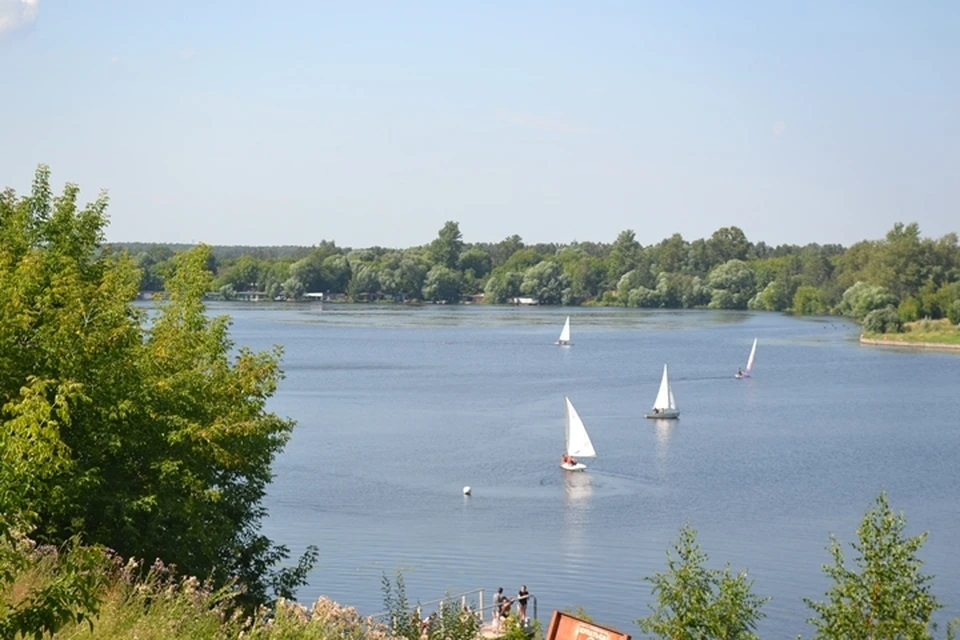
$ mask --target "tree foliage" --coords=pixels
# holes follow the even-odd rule
[[[755,274],[741,259],[732,259],[719,266],[711,272],[708,282],[708,286],[711,290],[710,307],[720,309],[746,309],[747,305],[755,290]]]
[[[463,248],[462,235],[457,222],[447,221],[439,231],[438,236],[429,246],[429,250],[433,264],[455,270]]]
[[[40,543],[60,545],[77,535],[130,557],[159,557],[192,575],[212,576],[220,584],[237,577],[246,585],[249,602],[264,602],[272,589],[287,588],[301,576],[300,567],[278,572],[272,568],[287,556],[287,549],[275,546],[258,531],[265,512],[262,503],[273,459],[288,440],[293,423],[266,411],[265,405],[280,379],[280,350],[260,353],[235,348],[228,337],[228,319],[207,317],[202,297],[211,287],[210,248],[201,246],[175,256],[170,277],[166,280],[167,298],[149,322],[143,311],[133,305],[141,275],[132,257],[101,250],[107,203],[105,194],[83,208],[77,204],[78,187],[68,184],[60,196],[53,196],[46,167],[39,168],[30,196],[18,197],[8,190],[0,200],[0,320],[0,403],[3,407],[2,454],[21,458],[19,463],[5,460],[0,471],[0,497],[4,513],[27,519]]]
[[[891,305],[884,308],[874,310],[867,314],[863,321],[863,330],[870,333],[900,333],[903,329],[903,322],[900,315]]]
[[[804,600],[816,615],[808,621],[816,628],[814,640],[873,640],[879,638],[894,638],[906,640],[923,640],[931,638],[931,616],[942,606],[931,592],[932,577],[921,572],[922,562],[917,555],[927,537],[925,533],[914,536],[905,536],[906,519],[902,514],[893,513],[885,493],[881,493],[874,505],[865,515],[858,530],[858,542],[850,544],[855,555],[853,568],[848,567],[839,541],[832,536],[828,548],[833,564],[824,565],[824,572],[831,582],[824,601]]]
[[[857,282],[844,292],[838,308],[841,313],[861,320],[872,311],[895,305],[897,300],[891,293],[881,286],[868,284],[864,282]]]
[[[454,270],[438,264],[429,271],[423,286],[423,300],[450,302],[457,302],[461,294],[461,281],[460,274]]]
[[[650,615],[637,621],[642,630],[664,640],[754,640],[758,637],[754,633],[757,622],[764,617],[762,606],[769,599],[757,596],[752,591],[753,584],[745,572],[734,574],[727,565],[722,571],[705,567],[708,558],[696,541],[696,531],[686,524],[681,530],[673,546],[673,553],[667,551],[667,571],[645,579],[653,585],[652,591],[655,598]]]
[[[772,245],[751,242],[738,226],[721,227],[708,237],[687,242],[679,233],[644,248],[633,230],[623,230],[611,243],[583,242],[526,245],[516,234],[496,243],[465,243],[457,222],[448,220],[428,246],[405,249],[370,248],[351,251],[325,239],[313,247],[214,247],[206,267],[217,270],[213,292],[231,284],[236,292],[255,288],[272,296],[281,293],[290,277],[304,284],[305,289],[345,294],[356,301],[413,300],[422,296],[428,272],[441,266],[459,275],[461,296],[485,292],[487,302],[504,303],[521,294],[513,274],[521,274],[521,283],[533,267],[555,262],[566,279],[559,294],[535,295],[542,304],[613,304],[644,307],[746,309],[793,312],[799,314],[841,313],[861,322],[871,311],[893,305],[903,321],[948,317],[960,294],[960,249],[957,234],[951,232],[938,239],[922,238],[917,223],[896,223],[883,239],[859,242],[848,248],[837,245]],[[174,245],[168,247],[133,243],[126,245],[143,273],[141,290],[156,290],[172,275]],[[541,275],[551,267],[545,266],[532,273]]]
[[[520,289],[523,279],[523,275],[519,273],[510,271],[499,272],[493,274],[487,281],[484,291],[486,301],[495,304],[500,304],[505,303],[520,295]]]
[[[569,277],[563,273],[559,265],[552,261],[544,261],[526,270],[520,288],[521,293],[534,298],[540,304],[563,304],[565,294],[569,297]]]

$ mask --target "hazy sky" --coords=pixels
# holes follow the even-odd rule
[[[739,225],[751,240],[772,243],[849,242],[882,236],[896,221],[918,221],[925,236],[960,229],[960,1],[808,1],[436,2],[275,0],[0,0],[0,185],[26,190],[37,163],[51,164],[55,183],[78,182],[87,200],[106,187],[112,198],[109,240],[309,245],[328,238],[349,246],[408,246],[428,242],[447,219],[458,220],[466,241],[495,241],[517,232],[527,241],[613,240],[620,230],[632,227],[645,245],[678,231],[689,239],[707,236],[720,226]]]

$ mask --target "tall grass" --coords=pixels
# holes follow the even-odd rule
[[[262,608],[250,617],[235,604],[242,591],[234,585],[214,591],[211,585],[192,577],[182,577],[158,561],[145,571],[137,562],[105,559],[97,608],[88,618],[69,622],[55,633],[42,637],[60,640],[224,640],[240,638],[254,640],[397,640],[386,627],[360,615],[353,608],[342,606],[324,597],[309,607],[281,600],[271,609]],[[37,554],[36,561],[25,564],[2,594],[4,606],[8,608],[30,593],[35,593],[57,583],[63,568],[51,560],[51,553]],[[28,640],[26,636],[18,635],[13,640]]]

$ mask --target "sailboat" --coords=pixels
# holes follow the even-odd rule
[[[739,370],[735,376],[735,377],[739,379],[743,378],[750,377],[750,373],[754,362],[758,338],[755,338],[752,346],[745,370]]]
[[[651,412],[644,414],[644,418],[657,419],[673,419],[679,417],[679,411],[669,382],[667,365],[665,364],[659,390]]]
[[[569,398],[564,396],[565,414],[565,437],[566,443],[565,454],[560,465],[562,469],[570,471],[582,471],[587,468],[585,464],[578,462],[575,458],[591,458],[597,456],[584,424]]]
[[[571,334],[570,333],[570,317],[567,315],[566,320],[556,344],[562,346],[571,346],[572,344],[570,341]]]

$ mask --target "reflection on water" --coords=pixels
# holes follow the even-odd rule
[[[659,419],[654,421],[656,465],[658,477],[661,483],[665,483],[668,474],[669,460],[669,445],[673,430],[677,424],[677,420],[665,420]]]
[[[566,505],[568,509],[583,510],[589,507],[589,500],[593,493],[593,479],[588,473],[584,472],[575,473],[565,472]]]
[[[659,462],[665,460],[668,454],[668,447],[670,438],[676,421],[672,420],[655,420],[656,448],[657,457]]]
[[[563,523],[562,543],[567,562],[579,564],[585,559],[588,545],[588,534],[590,522],[590,506],[593,493],[593,479],[587,472],[580,472],[574,473],[564,472],[565,504]]]

